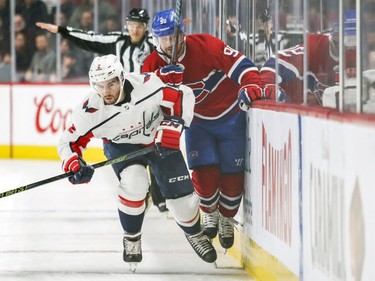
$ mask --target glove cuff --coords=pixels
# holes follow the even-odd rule
[[[239,89],[238,93],[240,93],[243,89],[251,87],[253,87],[257,88],[261,91],[262,89],[259,85],[255,84],[248,84],[243,86]]]
[[[173,122],[181,124],[183,127],[185,122],[182,118],[175,116],[166,116],[165,115],[164,120],[174,121]]]
[[[74,173],[78,171],[80,167],[79,156],[76,154],[78,153],[73,153],[69,155],[70,156],[66,158],[63,163],[63,169],[65,173],[70,171],[74,172]]]

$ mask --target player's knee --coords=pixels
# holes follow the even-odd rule
[[[120,174],[120,182],[118,190],[119,200],[119,209],[124,212],[129,214],[136,215],[142,213],[145,208],[144,198],[145,199],[149,186],[148,178],[148,174],[146,168],[142,165],[136,164],[126,167]]]
[[[193,225],[200,219],[198,206],[199,204],[199,197],[194,193],[175,199],[167,199],[166,202],[168,208],[170,212],[174,217],[178,224],[188,227]]]
[[[226,174],[222,174],[221,179],[221,193],[226,194],[224,195],[235,197],[240,195],[243,193],[244,185],[244,174],[245,173],[242,172],[238,173]]]
[[[205,166],[194,169],[192,173],[192,180],[196,191],[200,197],[207,198],[211,198],[215,196],[219,187],[220,180],[221,174],[219,166],[213,166]]]

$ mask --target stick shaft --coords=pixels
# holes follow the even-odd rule
[[[39,181],[26,185],[13,189],[0,193],[0,199],[9,196],[25,191],[26,191],[39,186],[56,181],[73,175],[72,171],[67,173],[64,173]],[[149,153],[155,150],[155,146],[149,146],[151,147],[144,148],[112,159],[103,161],[92,165],[94,169],[96,169],[105,166],[110,165],[135,158]]]
[[[172,64],[174,64],[175,65],[177,61],[177,49],[179,41],[180,24],[181,16],[181,12],[182,0],[177,0],[176,7],[176,19],[174,29],[175,42],[173,46],[172,53]]]

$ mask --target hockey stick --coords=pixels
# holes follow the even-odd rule
[[[2,198],[22,192],[29,190],[33,188],[65,178],[66,178],[73,175],[75,173],[71,172],[67,172],[69,173],[66,173],[55,176],[36,182],[26,185],[10,190],[0,193],[0,198]],[[95,169],[105,166],[110,165],[121,162],[127,160],[133,159],[151,152],[155,150],[155,146],[150,146],[121,156],[108,160],[97,163],[91,166]]]
[[[181,16],[181,12],[182,0],[177,0],[176,7],[176,16],[174,28],[174,34],[175,40],[172,51],[172,59],[171,63],[174,65],[176,65],[177,59],[177,49],[179,41],[180,24]]]

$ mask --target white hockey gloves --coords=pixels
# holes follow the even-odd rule
[[[243,87],[239,90],[238,96],[238,100],[239,106],[242,110],[246,111],[250,109],[253,101],[262,98],[262,90],[258,85],[254,84],[250,84]]]
[[[79,184],[86,183],[90,182],[94,172],[94,168],[90,165],[89,165],[80,157],[75,153],[72,153],[68,158],[64,160],[63,165],[63,169],[65,173],[70,171],[74,173],[75,174],[67,178],[73,184]]]
[[[167,65],[160,69],[156,71],[157,76],[166,84],[172,85],[174,86],[178,86],[182,84],[183,78],[184,67],[181,63],[176,65],[170,64],[171,65]]]
[[[180,149],[180,137],[183,130],[183,126],[184,122],[181,118],[170,116],[166,118],[160,122],[157,129],[154,142],[156,147],[157,152],[160,157],[164,157]]]

